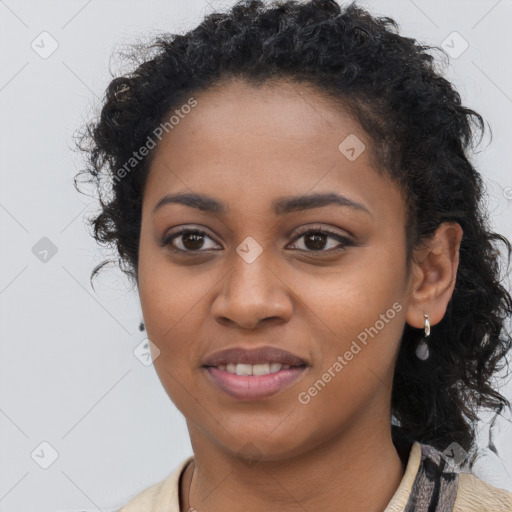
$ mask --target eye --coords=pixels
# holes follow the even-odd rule
[[[343,250],[348,246],[353,245],[353,243],[349,238],[334,232],[320,228],[310,228],[294,239],[295,244],[299,239],[304,239],[304,247],[291,247],[306,252],[326,253],[337,252]],[[160,244],[164,246],[170,245],[178,251],[176,252],[189,253],[205,252],[208,250],[220,250],[215,248],[217,244],[204,230],[185,228],[176,232],[166,235]],[[204,242],[210,239],[210,244]],[[327,241],[331,239],[330,243]]]
[[[299,247],[298,249],[308,252],[322,252],[326,253],[337,252],[343,250],[348,246],[353,245],[352,241],[350,239],[339,234],[331,231],[319,228],[311,228],[301,234],[294,240],[296,241],[304,238],[304,248]],[[339,243],[328,243],[329,239],[334,240]]]
[[[210,236],[204,231],[197,229],[192,229],[182,229],[179,231],[164,237],[161,244],[163,246],[170,245],[179,251],[184,252],[205,252],[205,250],[201,251],[199,249],[205,249],[210,250],[213,248],[207,244],[205,246],[205,239],[208,239],[216,244]],[[177,243],[173,242],[177,239]],[[217,250],[214,247],[213,250]]]

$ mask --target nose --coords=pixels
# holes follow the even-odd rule
[[[290,288],[276,272],[268,266],[263,255],[251,263],[245,261],[237,255],[234,264],[220,283],[221,289],[213,302],[211,312],[216,321],[222,325],[231,326],[247,329],[254,329],[264,323],[272,323],[281,324],[290,320],[293,310],[293,303],[291,299]]]

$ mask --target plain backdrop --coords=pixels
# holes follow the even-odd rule
[[[106,256],[88,233],[83,218],[95,208],[93,199],[76,193],[71,181],[83,162],[73,150],[72,136],[96,111],[110,78],[109,65],[118,65],[110,58],[114,49],[160,32],[181,32],[194,27],[206,13],[229,6],[231,2],[196,0],[81,0],[43,1],[0,0],[0,154],[1,158],[0,213],[2,261],[0,268],[0,512],[114,511],[140,491],[167,476],[183,459],[192,453],[184,419],[162,389],[152,365],[145,366],[138,355],[145,337],[138,329],[141,316],[137,295],[118,269],[104,269],[93,291],[88,281],[92,268]],[[487,185],[487,201],[494,229],[512,239],[512,181],[510,143],[512,136],[512,72],[510,67],[512,0],[401,1],[359,1],[374,14],[391,16],[400,24],[401,34],[450,49],[451,57],[444,74],[456,85],[465,104],[480,113],[492,127],[493,139],[486,135],[473,158]],[[477,465],[479,477],[512,491],[512,430],[508,421],[498,421],[493,439],[501,459],[488,450]],[[482,421],[480,443],[487,447],[489,424]],[[512,398],[512,387],[503,388],[507,397]]]

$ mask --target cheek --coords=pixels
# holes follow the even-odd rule
[[[167,392],[174,402],[180,393],[180,383],[187,383],[187,389],[195,382],[201,347],[200,342],[205,343],[205,324],[208,320],[208,294],[220,277],[209,269],[201,270],[194,266],[182,267],[172,264],[165,250],[147,245],[141,248],[139,259],[139,296],[148,338],[158,347],[159,353],[154,362],[155,369]]]
[[[319,366],[315,374],[315,380],[335,365],[338,356],[346,356],[342,372],[331,371],[338,375],[327,386],[332,389],[346,386],[342,393],[357,394],[357,389],[363,390],[379,378],[386,379],[392,371],[395,357],[405,322],[406,301],[404,284],[405,270],[405,257],[392,246],[381,245],[378,252],[374,247],[359,249],[334,271],[322,274],[302,274],[297,313],[305,318],[312,341],[311,346],[317,347],[316,357]],[[330,400],[330,396],[328,392],[324,398]]]
[[[158,356],[154,361],[155,369],[163,383],[169,377],[165,375],[165,369],[174,373],[172,361],[176,361],[176,355],[179,351],[179,346],[174,343],[177,328],[180,324],[180,319],[183,315],[183,310],[187,307],[186,294],[181,286],[177,286],[170,280],[168,269],[159,254],[159,249],[153,249],[141,236],[141,246],[139,256],[139,283],[138,290],[141,307],[145,323],[147,337],[158,347]]]
[[[208,289],[208,281],[197,277],[198,272],[191,267],[179,267],[172,263],[166,250],[157,246],[153,241],[144,239],[148,237],[141,236],[141,245],[139,255],[139,285],[138,289],[142,310],[149,334],[151,330],[156,339],[161,339],[181,321],[187,318],[199,304]]]
[[[178,280],[179,272],[169,272],[169,265],[164,264],[156,258],[150,259],[141,257],[141,267],[146,266],[139,279],[139,296],[146,326],[147,336],[158,349],[157,354],[153,361],[154,368],[163,387],[171,400],[180,411],[188,417],[195,417],[190,396],[200,396],[195,388],[197,377],[197,340],[204,313],[201,308],[205,306],[200,300],[204,295],[204,290],[194,279]]]
[[[344,337],[356,335],[357,331],[374,324],[395,302],[401,302],[404,298],[405,259],[399,258],[394,249],[368,247],[356,249],[332,269],[317,269],[307,272],[300,272],[296,269],[282,269],[280,274],[283,281],[290,283],[291,290],[300,298],[299,305],[303,304],[305,313],[316,317],[328,331],[340,334]]]

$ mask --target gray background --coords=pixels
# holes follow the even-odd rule
[[[145,338],[137,329],[141,317],[138,298],[118,269],[104,270],[93,291],[88,282],[92,268],[107,256],[87,233],[83,218],[94,208],[92,200],[75,192],[71,181],[83,161],[72,150],[72,134],[92,116],[110,79],[108,68],[113,49],[161,31],[181,31],[195,26],[204,14],[231,4],[205,0],[127,1],[86,0],[44,1],[0,0],[0,141],[1,157],[0,218],[3,262],[0,268],[0,512],[115,510],[141,490],[167,476],[179,462],[192,453],[184,420],[163,390],[152,366],[145,366],[133,353]],[[399,22],[402,34],[436,46],[448,41],[453,55],[445,74],[457,87],[465,104],[481,113],[494,130],[492,144],[487,134],[473,159],[488,185],[488,204],[494,229],[512,239],[512,180],[510,151],[512,102],[512,72],[510,67],[512,0],[434,1],[419,0],[389,1],[359,1],[374,14],[391,16]],[[512,430],[508,421],[498,422],[495,442],[502,460],[487,451],[477,466],[479,477],[512,491]],[[482,422],[481,443],[487,443],[488,425]],[[512,398],[512,386],[504,387],[507,398]],[[52,449],[58,458],[46,469],[40,467],[52,462]],[[459,56],[464,41],[470,46]],[[59,47],[49,56],[53,44]]]

